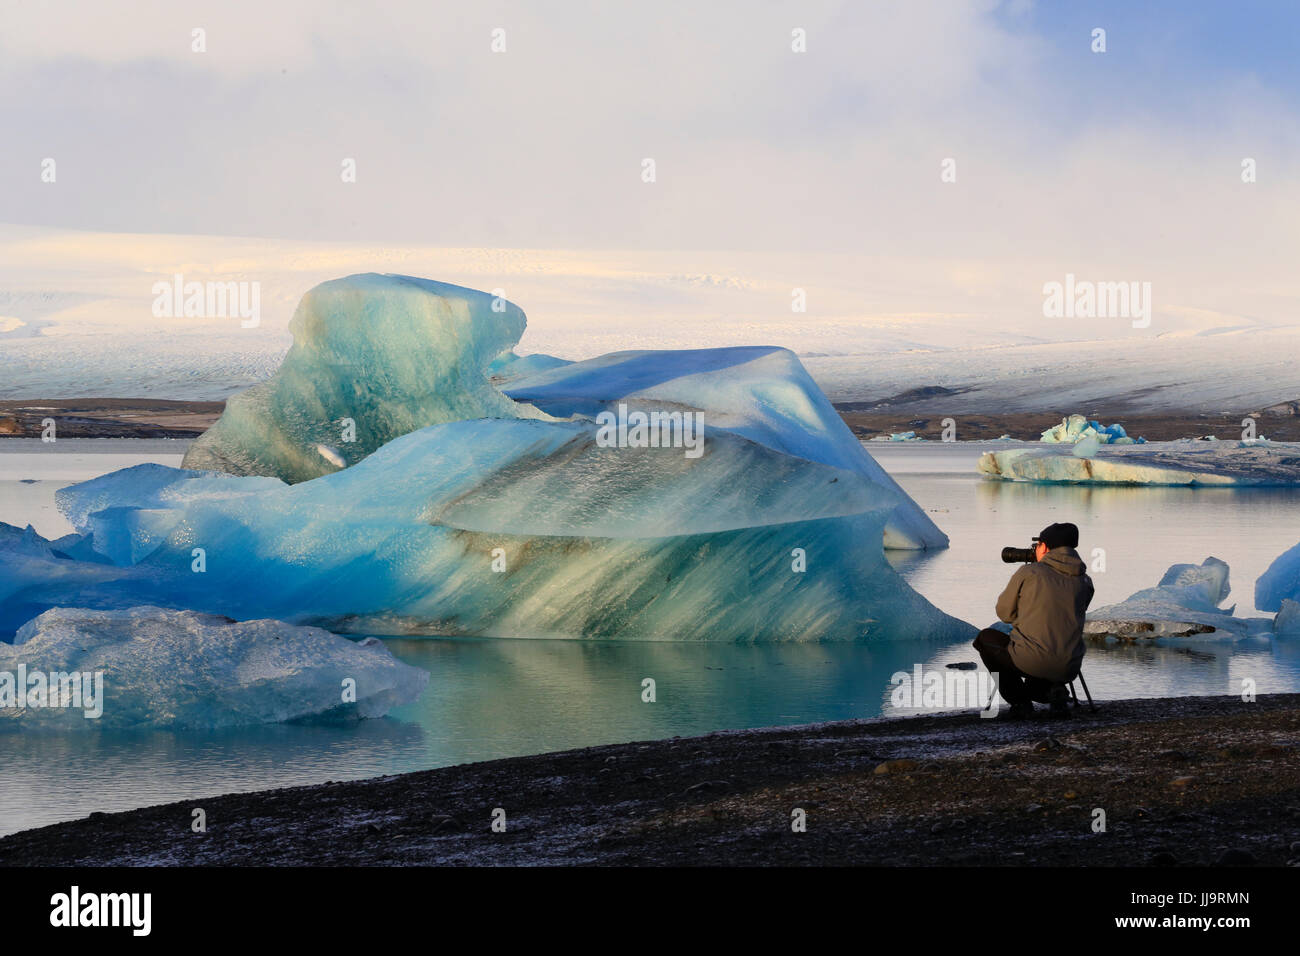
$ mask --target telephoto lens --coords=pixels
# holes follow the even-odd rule
[[[1035,561],[1035,549],[1031,548],[1026,548],[1004,547],[1001,553],[1001,560],[1005,563],[1031,563]]]

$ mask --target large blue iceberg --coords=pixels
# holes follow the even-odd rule
[[[513,335],[461,330],[456,323],[500,323],[489,298],[478,306],[423,302],[483,294],[400,277],[361,276],[329,283],[308,295],[295,318],[294,357],[254,402],[236,405],[186,458],[187,469],[141,465],[60,490],[57,503],[78,534],[48,543],[14,530],[0,538],[0,632],[52,606],[122,609],[141,604],[314,625],[349,633],[676,640],[797,641],[967,637],[974,629],[936,609],[909,587],[884,561],[883,542],[914,548],[946,544],[943,534],[862,449],[791,352],[772,348],[622,353],[580,363],[512,356]],[[368,334],[420,337],[423,328],[456,356],[394,372],[406,352],[425,354],[427,340],[404,348],[366,345]],[[354,421],[358,445],[331,464],[318,422]],[[417,419],[462,416],[389,436]],[[319,338],[336,343],[318,366]],[[364,433],[388,436],[373,448],[359,440]],[[420,413],[407,416],[408,394]],[[342,366],[336,348],[355,358]]]
[[[518,357],[511,350],[526,328],[525,314],[514,304],[479,291],[407,276],[363,274],[325,282],[305,294],[290,324],[295,341],[273,378],[231,398],[218,422],[193,443],[183,462],[184,468],[273,477],[292,483],[318,477],[356,463],[393,439],[430,425],[485,418],[590,418],[623,404],[643,413],[696,411],[710,433],[728,430],[785,454],[853,471],[898,495],[885,526],[885,547],[909,549],[946,548],[947,538],[862,447],[793,353],[776,347],[624,352],[577,363],[542,355]]]

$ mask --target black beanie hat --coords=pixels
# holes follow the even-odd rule
[[[1077,548],[1079,540],[1079,529],[1074,523],[1054,523],[1043,529],[1037,540],[1047,545],[1049,550],[1059,547],[1065,546]]]

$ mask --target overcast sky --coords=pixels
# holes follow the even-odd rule
[[[1295,270],[1300,202],[1300,5],[1293,2],[888,2],[345,2],[244,0],[81,3],[0,0],[0,222],[120,232],[190,233],[496,247],[822,250],[935,257],[1100,256],[1130,264],[1135,278],[1173,263],[1280,283]],[[1258,183],[1241,183],[1241,161],[1258,163]],[[941,183],[941,162],[956,161],[957,182]],[[45,158],[56,160],[56,183],[40,182]],[[791,50],[793,29],[806,30],[807,53]],[[356,160],[357,182],[340,181],[345,158]],[[192,29],[206,31],[206,53],[192,52]],[[1091,52],[1096,27],[1106,29],[1106,53]],[[656,161],[656,183],[641,181],[645,158]],[[506,52],[491,52],[495,28],[504,29]]]

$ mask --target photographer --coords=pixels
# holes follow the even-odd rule
[[[999,620],[1013,625],[1010,634],[988,627],[978,634],[973,644],[989,671],[999,673],[999,692],[1011,706],[1011,718],[1032,717],[1034,700],[1050,704],[1052,716],[1068,716],[1066,683],[1077,678],[1085,651],[1083,632],[1086,611],[1094,594],[1094,586],[1076,549],[1080,535],[1077,526],[1071,523],[1054,523],[1040,532],[1033,550],[1032,561],[1017,570],[995,604]]]

